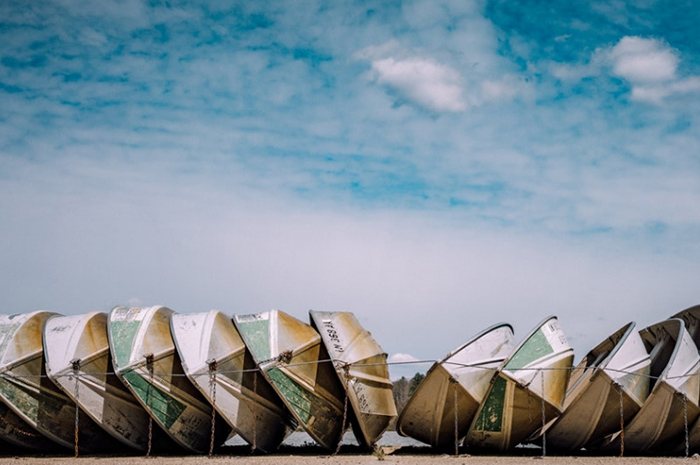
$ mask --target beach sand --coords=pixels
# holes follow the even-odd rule
[[[316,447],[296,447],[284,448],[273,454],[250,455],[248,447],[228,447],[220,450],[210,459],[205,455],[181,456],[154,456],[147,458],[143,456],[87,455],[76,458],[70,453],[47,455],[19,455],[1,454],[0,465],[19,464],[44,465],[70,463],[94,463],[100,465],[217,465],[221,464],[250,465],[319,465],[326,464],[341,465],[390,464],[413,465],[443,464],[448,465],[533,465],[537,464],[562,465],[650,465],[655,464],[668,465],[685,463],[700,464],[700,457],[696,454],[688,458],[682,457],[606,457],[588,455],[566,456],[550,455],[542,458],[541,450],[535,449],[509,455],[478,455],[464,454],[456,455],[431,453],[426,449],[385,447],[383,453],[361,451],[352,447],[341,451],[338,455],[333,456]]]

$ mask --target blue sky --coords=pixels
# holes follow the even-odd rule
[[[109,309],[116,304],[162,304],[184,313],[218,308],[228,313],[247,313],[279,308],[306,320],[308,309],[354,311],[393,359],[438,358],[490,324],[510,321],[520,336],[549,314],[556,314],[579,356],[631,319],[643,327],[700,301],[700,9],[694,1],[542,2],[483,1],[351,2],[146,2],[131,0],[87,4],[70,0],[25,2],[0,2],[0,309],[12,314],[43,308],[67,314]]]

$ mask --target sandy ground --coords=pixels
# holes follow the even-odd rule
[[[700,464],[700,456],[694,455],[688,458],[680,457],[635,457],[563,456],[552,456],[542,457],[540,451],[534,450],[518,455],[475,455],[463,454],[459,455],[437,454],[410,448],[399,449],[386,447],[386,453],[364,452],[353,448],[342,450],[336,457],[326,454],[317,448],[291,448],[267,455],[250,455],[248,448],[237,447],[220,450],[211,458],[204,456],[159,456],[147,458],[142,456],[124,456],[106,455],[74,457],[70,454],[40,456],[0,454],[0,465],[11,464],[31,464],[44,465],[60,463],[94,463],[100,465],[217,465],[221,464],[248,465],[276,465],[280,464],[301,465],[332,464],[336,465],[393,464],[416,465],[438,464],[453,465],[534,465],[538,464],[585,465],[645,465]]]

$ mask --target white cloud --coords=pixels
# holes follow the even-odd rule
[[[624,78],[634,84],[649,83],[661,83],[676,79],[676,71],[680,60],[673,49],[660,40],[626,36],[622,38],[609,52],[614,74]]]
[[[398,59],[390,57],[373,61],[372,65],[373,77],[376,82],[386,86],[397,92],[403,97],[429,110],[437,112],[460,112],[466,110],[467,105],[462,86],[462,79],[459,73],[451,67],[439,63],[431,59],[421,58],[414,58]]]
[[[607,70],[613,75],[623,79],[631,85],[631,100],[656,104],[662,104],[664,100],[671,97],[700,91],[700,78],[693,76],[685,78],[678,76],[678,68],[681,61],[678,51],[662,40],[632,36],[625,36],[613,46],[600,49],[595,52],[588,63],[574,65],[557,63],[550,65],[549,70],[554,77],[562,81],[577,81],[587,77],[599,76]]]

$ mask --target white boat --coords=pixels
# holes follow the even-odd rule
[[[107,313],[91,312],[83,315],[63,316],[55,315],[48,319],[45,325],[43,337],[47,376],[103,429],[121,443],[140,451],[147,451],[149,439],[149,415],[114,373],[109,352],[109,343],[107,333]],[[156,449],[163,450],[174,445],[159,428],[155,428],[152,443]]]
[[[646,328],[640,332],[651,358],[651,392],[640,410],[624,429],[624,452],[644,453],[683,433],[686,419],[691,423],[700,416],[700,408],[698,404],[700,393],[700,383],[698,383],[698,371],[700,367],[700,358],[696,346],[681,319],[669,319]],[[619,451],[623,437],[620,431],[591,446],[598,449],[612,452]]]
[[[479,406],[485,397],[497,369],[514,348],[513,331],[510,325],[501,323],[484,330],[431,366],[426,375],[406,404],[397,422],[397,432],[403,436],[409,436],[437,448],[445,448],[453,446],[455,441],[455,413],[457,417],[457,437],[460,441],[466,434]],[[455,405],[455,394],[458,400]]]
[[[247,315],[235,315],[233,319],[234,323],[261,372],[276,391],[302,427],[318,444],[329,450],[334,450],[341,439],[343,433],[344,393],[327,353],[321,342],[321,337],[311,326],[279,310],[272,310],[267,312]]]
[[[217,411],[243,439],[260,451],[269,452],[276,450],[289,433],[295,429],[297,425],[294,419],[272,387],[258,371],[252,358],[231,319],[218,310],[192,314],[173,314],[171,318],[171,331],[185,372],[190,380],[215,407]]]
[[[46,375],[42,337],[45,321],[55,314],[47,311],[37,311],[32,313],[0,316],[0,398],[17,415],[39,432],[61,446],[72,449],[75,445],[76,404],[61,391]],[[88,452],[113,449],[117,442],[82,412],[78,412],[79,449]]]
[[[600,343],[581,360],[572,373],[564,404],[564,412],[546,429],[546,444],[555,449],[573,451],[581,448],[591,441],[597,441],[608,435],[620,430],[620,421],[627,422],[638,413],[649,394],[650,358],[643,341],[635,327],[635,322],[630,322]],[[623,414],[621,419],[620,410],[621,395],[622,396]]]
[[[380,438],[397,415],[396,407],[393,396],[393,388],[387,364],[387,356],[368,331],[363,328],[353,313],[347,312],[330,312],[310,311],[311,324],[318,332],[331,359],[342,385],[347,388],[346,393],[353,411],[353,431],[359,443],[370,449]]]
[[[115,307],[110,313],[108,323],[109,344],[115,372],[153,419],[173,440],[186,449],[199,453],[208,452],[213,434],[214,444],[219,446],[228,438],[232,431],[230,426],[218,416],[212,429],[213,408],[184,374],[179,356],[176,351],[170,329],[170,317],[175,312],[165,307],[155,306],[144,308]]]
[[[557,318],[552,316],[546,319],[535,328],[502,364],[474,418],[466,438],[466,443],[474,447],[494,449],[503,451],[513,448],[557,416],[561,414],[565,394],[574,356],[573,351],[558,324]]]

